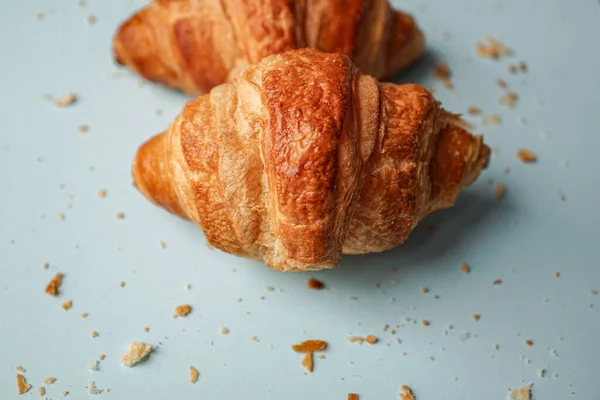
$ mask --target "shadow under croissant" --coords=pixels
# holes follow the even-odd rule
[[[428,79],[432,77],[435,69],[439,61],[438,55],[430,49],[427,49],[419,59],[404,69],[396,73],[389,81],[396,84],[401,84],[412,83],[426,86]]]

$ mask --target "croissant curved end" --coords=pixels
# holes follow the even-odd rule
[[[169,160],[166,146],[167,134],[163,133],[151,138],[139,147],[132,166],[132,173],[134,186],[149,200],[153,203],[164,208],[168,211],[185,219],[188,218],[180,204],[171,178]]]

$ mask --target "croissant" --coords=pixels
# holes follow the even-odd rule
[[[144,143],[137,152],[132,169],[135,185],[148,199],[175,214],[193,221],[202,228],[209,243],[227,252],[264,261],[270,267],[284,271],[316,270],[335,267],[343,253],[354,254],[385,251],[403,242],[419,221],[432,212],[452,205],[461,189],[471,184],[487,166],[490,152],[479,137],[471,136],[459,116],[446,112],[427,90],[419,86],[381,83],[359,71],[346,56],[302,49],[268,57],[247,69],[233,82],[214,87],[210,93],[189,102],[167,130]]]
[[[298,48],[311,47],[326,52],[337,52],[350,56],[361,70],[380,79],[389,77],[419,57],[423,49],[423,36],[411,16],[392,9],[386,0],[155,0],[151,4],[136,13],[120,27],[114,39],[113,50],[117,62],[129,67],[147,79],[180,89],[191,94],[201,94],[237,76],[246,66],[258,62],[266,56]]]

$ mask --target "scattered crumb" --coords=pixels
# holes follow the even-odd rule
[[[470,333],[468,332],[467,332],[463,333],[463,334],[459,336],[459,339],[464,342],[465,341],[469,339],[470,337]]]
[[[119,212],[117,215],[117,218],[120,219],[125,219],[125,214],[123,212]]]
[[[40,397],[44,396],[46,392],[44,387],[40,387],[42,386],[38,387],[37,392]]]
[[[479,314],[474,314],[473,317],[475,321],[480,321],[481,317]]]
[[[54,277],[48,284],[45,289],[45,293],[53,296],[57,296],[59,294],[59,290],[58,290],[62,282],[63,274],[59,272]]]
[[[99,335],[97,331],[91,331],[90,334],[91,337],[94,338],[98,337]]]
[[[325,355],[324,354],[321,354],[317,355],[317,358],[322,359],[326,358],[325,357]]]
[[[537,161],[537,158],[535,154],[531,151],[527,149],[519,149],[517,153],[518,158],[523,162],[526,163],[533,163]]]
[[[462,265],[461,270],[464,274],[469,274],[470,272],[470,266],[466,263]]]
[[[95,16],[93,15],[89,15],[86,19],[87,23],[91,25],[95,24],[96,20],[97,20]]]
[[[220,333],[223,335],[228,335],[230,331],[229,330],[228,328],[224,327],[220,329]]]
[[[15,369],[20,372],[24,373],[27,371],[21,366],[16,366]]]
[[[513,74],[516,74],[518,71],[518,69],[516,65],[512,64],[511,63],[508,67],[509,72]]]
[[[495,197],[498,199],[500,199],[504,197],[506,190],[504,185],[500,184],[498,184],[495,189]]]
[[[515,107],[518,100],[518,96],[516,93],[512,92],[508,92],[499,99],[499,103],[502,105],[505,105],[512,109],[513,108]]]
[[[561,277],[560,276],[560,272],[555,272],[554,276],[557,278]]]
[[[412,389],[405,385],[402,385],[401,387],[401,391],[399,395],[401,399],[402,400],[415,400],[415,398],[412,392]]]
[[[69,106],[73,104],[77,101],[77,97],[76,94],[71,92],[66,95],[63,96],[54,100],[54,105],[58,107],[64,107]]]
[[[190,379],[190,383],[194,384],[197,383],[199,376],[199,372],[195,367],[191,366],[189,367]]]
[[[28,384],[25,378],[22,374],[17,374],[16,377],[18,393],[19,395],[27,392],[31,389],[32,385]]]
[[[59,212],[59,218],[61,221],[65,221],[66,216],[65,215],[65,214],[61,212],[60,214]]]
[[[89,368],[89,369],[93,371],[97,371],[99,368],[99,362],[96,360],[94,360],[90,363]]]
[[[359,398],[358,394],[357,394],[352,393],[348,394],[348,400],[359,400]]]
[[[88,393],[91,395],[97,395],[102,393],[103,391],[102,389],[98,389],[96,386],[94,381],[90,381],[88,388]]]
[[[429,288],[425,287],[424,286],[421,290],[423,294],[425,294],[429,292]]]
[[[369,336],[366,336],[365,341],[370,344],[375,344],[378,340],[375,336],[371,335],[367,335]]]
[[[480,108],[476,107],[470,107],[467,109],[467,113],[472,116],[476,116],[481,114],[482,112],[482,110]]]
[[[482,121],[484,125],[500,125],[501,123],[501,118],[499,115],[495,114],[489,114],[491,115],[487,115],[483,116]]]
[[[107,190],[105,189],[100,189],[98,192],[98,197],[101,198],[106,198],[107,194]]]
[[[314,367],[313,352],[311,351],[307,352],[306,352],[301,363],[306,369],[307,371],[312,373],[314,369]]]
[[[163,249],[167,248],[166,247],[166,243],[165,242],[161,240],[160,242],[159,240],[159,246]]]
[[[542,378],[545,376],[546,370],[544,369],[539,369],[537,372],[539,377]]]
[[[101,354],[99,357],[99,358],[101,361],[105,360],[105,354]]]
[[[256,342],[260,342],[259,338],[257,336],[253,336],[252,335],[251,340]]]
[[[309,278],[307,282],[308,289],[319,290],[326,288],[324,283],[313,278]]]
[[[526,340],[525,343],[529,346],[533,346],[534,342],[531,340]]]
[[[80,125],[79,125],[77,129],[81,132],[84,133],[89,131],[89,126],[84,124]]]
[[[509,399],[512,400],[530,400],[531,398],[531,386],[527,387],[525,387],[511,390],[509,394]]]
[[[389,326],[388,324],[385,324],[382,329],[383,332],[384,330],[384,332],[388,330]]]
[[[292,345],[292,350],[296,352],[307,352],[320,351],[324,350],[327,346],[327,342],[320,340],[308,340],[296,345]]]
[[[499,345],[497,344],[495,344],[494,347],[495,350],[499,350]]]
[[[274,288],[270,286],[265,286],[264,290],[265,289],[267,291],[274,291]]]
[[[49,378],[45,378],[43,382],[46,384],[50,385],[55,383],[56,382],[56,378],[52,377],[47,377]]]
[[[49,264],[50,263],[46,262],[43,264],[43,268],[45,269],[49,269]]]
[[[507,82],[502,79],[498,79],[497,78],[496,83],[500,88],[504,89],[508,88],[508,86]]]
[[[503,282],[503,280],[501,279],[497,279],[493,281],[493,285],[501,285]]]
[[[395,329],[391,329],[390,332],[390,334],[395,335],[396,334],[396,330]]]
[[[72,301],[70,300],[66,301],[62,304],[63,309],[66,310],[70,310],[68,309],[72,308]]]
[[[479,56],[483,58],[498,59],[502,56],[508,56],[512,54],[512,51],[505,45],[499,41],[490,36],[486,37],[487,44],[482,43],[480,42],[476,44],[476,51]]]
[[[437,65],[435,71],[435,78],[441,81],[446,88],[450,90],[454,88],[452,83],[450,79],[451,77],[451,71],[446,62]]]
[[[81,318],[85,319],[86,318],[87,318],[89,314],[87,313],[82,313],[81,316]]]
[[[62,397],[66,397],[69,393],[68,391],[63,391],[61,394]]]
[[[349,296],[348,299],[352,301],[354,301],[358,299],[358,297],[354,296]]]
[[[148,327],[144,327],[143,330],[144,332],[148,333],[150,330],[150,328]]]
[[[43,12],[40,12],[36,13],[36,18],[41,21],[42,19],[43,21],[45,14]]]
[[[364,338],[357,336],[352,336],[348,338],[348,340],[349,342],[354,343],[362,344],[364,340]]]
[[[120,283],[120,287],[122,288],[126,286],[126,282],[125,281],[121,281]]]
[[[186,304],[187,305],[182,305],[177,307],[175,311],[176,315],[180,317],[184,317],[188,315],[192,310],[192,308],[190,305]]]
[[[430,324],[431,323],[427,320],[422,320],[422,325],[425,326],[429,326]]]
[[[52,95],[49,93],[43,93],[42,95],[42,99],[48,101],[52,99]]]
[[[127,353],[122,355],[120,360],[122,364],[130,368],[134,366],[148,357],[152,350],[151,346],[147,344],[139,342],[133,342],[129,344]]]
[[[521,72],[526,73],[528,72],[528,64],[527,66],[526,62],[523,61],[519,63],[519,68]]]

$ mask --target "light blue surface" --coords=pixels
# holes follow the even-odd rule
[[[118,23],[145,1],[90,0],[83,8],[74,0],[0,1],[1,107],[0,166],[0,399],[16,398],[15,365],[23,365],[28,381],[36,387],[52,375],[59,380],[47,388],[47,398],[58,399],[65,389],[74,400],[88,396],[85,386],[92,380],[104,390],[99,399],[345,399],[349,392],[359,393],[362,400],[397,399],[400,385],[411,386],[420,400],[503,400],[508,389],[532,383],[535,400],[600,399],[599,364],[600,298],[591,292],[600,288],[600,213],[600,163],[600,6],[596,0],[559,1],[541,0],[457,0],[399,1],[405,9],[415,12],[427,35],[431,55],[400,78],[435,88],[447,109],[462,113],[471,105],[502,116],[502,127],[476,126],[496,152],[490,167],[475,186],[464,193],[456,207],[436,215],[420,226],[404,246],[384,254],[345,258],[336,270],[315,274],[281,274],[260,264],[207,249],[200,230],[150,205],[131,185],[130,162],[139,143],[165,128],[187,100],[183,95],[149,84],[139,87],[140,79],[125,70],[115,79],[109,41]],[[325,359],[315,359],[315,373],[306,375],[290,345],[311,337],[329,341]],[[488,34],[514,48],[516,56],[496,62],[476,58],[473,47]],[[160,346],[147,362],[129,370],[117,362],[129,342],[137,340]],[[433,78],[434,59],[448,61],[456,90],[450,92]],[[521,98],[513,111],[497,103],[503,92],[494,82],[503,77]],[[58,96],[74,91],[80,100],[70,108],[58,109],[40,97],[44,91]],[[44,295],[44,286],[58,270],[66,274],[59,299]],[[536,165],[523,165],[514,154],[521,147],[533,149],[540,159]],[[347,336],[371,334],[381,338],[375,346],[350,344]],[[309,275],[325,281],[329,289],[319,293],[305,288]],[[506,65],[523,60],[529,64],[528,74],[509,75]],[[185,319],[171,319],[175,307],[188,302],[195,310]],[[498,202],[488,180],[507,185],[507,196]],[[188,383],[189,365],[195,365],[202,374],[197,385]],[[89,371],[88,364],[104,353],[98,372]],[[396,328],[401,344],[388,332],[381,332],[384,323]],[[405,322],[406,318],[431,321],[429,328]],[[469,276],[459,272],[464,261],[473,267]],[[60,303],[71,298],[74,308],[64,312]],[[83,135],[76,128],[87,123],[91,130]],[[86,24],[86,15],[98,17],[95,25]],[[109,191],[105,200],[96,195],[102,187]],[[230,335],[220,335],[220,327],[229,327]],[[540,368],[548,370],[544,378],[537,377]],[[126,220],[116,219],[117,212],[125,212]],[[438,226],[433,233],[426,229],[428,223]],[[43,22],[34,16],[45,11]],[[458,337],[469,331],[466,342]],[[101,335],[92,340],[91,330]]]

